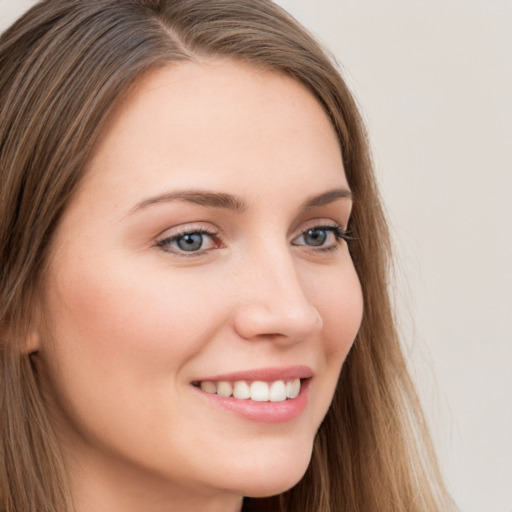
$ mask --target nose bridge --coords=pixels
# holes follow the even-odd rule
[[[244,338],[253,338],[259,336],[276,336],[292,341],[300,341],[321,328],[322,322],[321,316],[308,296],[301,282],[293,256],[288,245],[284,243],[280,244],[262,244],[257,251],[253,251],[245,259],[242,272],[244,276],[236,318],[236,329]]]

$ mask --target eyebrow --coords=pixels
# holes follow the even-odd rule
[[[350,190],[343,188],[338,189],[333,189],[318,195],[312,197],[305,202],[300,210],[307,210],[312,208],[326,205],[331,203],[339,199],[348,199],[352,200],[352,194]]]
[[[166,193],[147,199],[136,205],[130,212],[131,213],[155,204],[177,201],[187,202],[203,206],[230,210],[241,213],[247,209],[247,204],[241,199],[231,194],[205,191],[199,190],[185,190]]]
[[[187,202],[203,206],[230,210],[238,213],[242,213],[248,209],[247,203],[242,199],[231,194],[199,190],[192,189],[166,193],[143,200],[130,210],[130,214],[155,204],[179,201]],[[307,199],[299,209],[303,211],[313,208],[329,204],[339,199],[352,199],[352,194],[348,189],[342,188],[337,189],[333,189]]]

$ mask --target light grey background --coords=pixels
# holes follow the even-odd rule
[[[447,483],[463,512],[512,512],[512,504],[512,170],[512,1],[500,0],[278,0],[335,53],[360,104],[369,127],[378,175],[391,223],[398,260],[396,299],[404,342],[434,436]],[[27,0],[0,0],[0,29],[4,28],[20,13],[34,2]]]

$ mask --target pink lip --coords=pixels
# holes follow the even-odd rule
[[[298,365],[294,366],[280,368],[276,367],[264,368],[217,375],[193,380],[195,382],[210,381],[214,382],[223,381],[233,382],[242,380],[249,381],[254,381],[258,380],[268,382],[279,380],[290,380],[298,378],[303,379],[307,379],[313,377],[313,371],[309,367],[302,365]]]
[[[313,373],[309,367],[303,366],[296,366],[284,368],[270,368],[246,371],[220,375],[213,377],[199,379],[194,382],[209,381],[217,382],[222,380],[232,382],[239,380],[253,381],[258,380],[269,382],[277,380],[289,380],[297,378],[302,379],[301,390],[297,397],[280,402],[256,402],[249,399],[242,400],[231,397],[227,398],[201,391],[199,387],[193,387],[209,407],[220,408],[252,422],[275,424],[287,422],[297,418],[303,412],[307,405],[311,380]]]

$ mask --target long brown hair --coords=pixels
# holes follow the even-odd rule
[[[448,511],[453,505],[444,488],[420,408],[397,338],[387,287],[390,259],[389,237],[374,176],[366,134],[353,98],[341,76],[319,45],[292,17],[268,0],[48,0],[40,2],[0,37],[0,257],[1,274],[0,359],[1,386],[0,397],[0,509],[10,512],[61,512],[73,509],[66,483],[66,472],[26,346],[38,311],[53,234],[61,214],[76,187],[109,115],[129,88],[146,71],[175,61],[213,57],[228,58],[288,74],[308,88],[329,115],[340,140],[347,178],[354,195],[354,208],[350,229],[355,241],[350,250],[364,293],[364,317],[357,339],[344,365],[331,408],[318,431],[310,467],[301,482],[279,497],[245,501],[243,510],[266,510],[296,512],[393,512]]]

